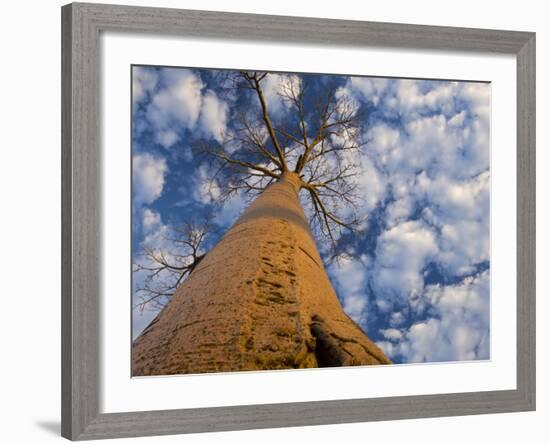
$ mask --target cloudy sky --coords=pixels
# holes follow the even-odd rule
[[[362,197],[360,211],[363,221],[358,232],[340,237],[338,244],[350,254],[327,269],[345,310],[387,354],[396,363],[489,359],[490,277],[489,255],[490,181],[490,85],[485,83],[311,75],[294,77],[307,85],[311,95],[319,94],[329,84],[353,100],[362,117],[361,136],[365,143],[359,158],[362,173],[358,179]],[[231,131],[233,115],[242,107],[252,106],[236,93],[223,88],[221,71],[199,69],[132,67],[133,129],[132,152],[133,160],[133,256],[137,263],[142,244],[155,248],[170,248],[166,240],[173,227],[210,215],[216,229],[203,247],[210,248],[229,227],[248,203],[240,194],[219,206],[219,188],[211,182],[212,160],[196,152],[197,143],[202,140],[214,144],[221,142],[223,134]],[[264,81],[263,88],[273,120],[284,120],[287,109],[278,92],[283,76],[271,73]],[[138,311],[134,311],[133,336],[137,335],[157,313],[153,310]],[[134,273],[134,290],[144,277]]]

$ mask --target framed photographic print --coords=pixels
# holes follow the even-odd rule
[[[72,3],[63,8],[63,172],[62,435],[72,440],[323,424],[529,410],[535,409],[535,37],[533,33]]]

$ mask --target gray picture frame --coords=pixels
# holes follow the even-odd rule
[[[535,410],[535,33],[275,16],[77,3],[62,6],[62,436],[74,440],[312,425]],[[311,402],[115,413],[100,413],[99,408],[100,262],[101,258],[100,195],[102,166],[100,152],[100,33],[105,31],[223,38],[322,44],[336,46],[363,46],[509,54],[517,57],[517,388],[512,390]]]

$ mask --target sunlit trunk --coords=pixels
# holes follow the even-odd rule
[[[288,172],[278,182],[271,185],[253,202],[221,240],[204,258],[190,276],[179,288],[167,306],[136,340],[133,346],[133,375],[193,373],[247,370],[378,364],[390,362],[382,352],[343,311],[324,268],[298,197],[300,178]]]

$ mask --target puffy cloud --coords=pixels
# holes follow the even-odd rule
[[[416,170],[427,168],[436,163],[439,169],[445,170],[450,174],[465,176],[478,174],[488,168],[489,152],[490,86],[484,83],[408,80],[394,80],[367,78],[351,78],[345,87],[359,99],[365,102],[378,105],[373,112],[382,116],[375,125],[370,125],[367,136],[372,142],[369,148],[379,164],[391,171]],[[387,126],[389,121],[400,122],[400,126]]]
[[[380,123],[371,128],[367,134],[367,138],[372,142],[370,143],[371,151],[375,150],[376,158],[381,157],[382,164],[386,164],[387,160],[383,157],[400,146],[400,134],[398,130],[390,127],[384,123]]]
[[[466,101],[470,106],[471,109],[475,116],[479,117],[486,124],[490,118],[490,95],[491,93],[490,84],[482,83],[465,82],[461,84],[460,97]]]
[[[424,281],[422,270],[431,259],[437,254],[438,250],[435,235],[426,225],[418,221],[406,221],[382,233],[378,240],[376,250],[376,257],[372,273],[372,282],[379,311],[387,313],[395,307],[408,303],[410,298],[415,297],[423,291]]]
[[[436,111],[449,117],[454,113],[457,106],[463,101],[470,114],[483,120],[489,119],[490,107],[490,85],[486,83],[405,79],[395,79],[352,77],[345,86],[363,101],[378,105],[386,111],[393,111],[408,119],[413,118]]]
[[[330,267],[329,272],[335,282],[339,294],[342,299],[342,304],[345,311],[352,319],[362,326],[366,326],[366,316],[367,300],[365,296],[366,275],[364,274],[366,257],[358,258],[344,257]]]
[[[352,90],[357,92],[363,100],[369,101],[376,105],[380,102],[381,96],[385,91],[389,83],[389,79],[382,78],[360,77],[351,77],[348,86]]]
[[[165,148],[170,148],[182,140],[185,130],[200,130],[204,136],[220,141],[222,136],[226,129],[227,117],[229,108],[227,103],[219,98],[213,90],[205,90],[206,86],[197,72],[188,69],[172,68],[153,69],[149,68],[134,68],[133,77],[134,101],[143,103],[145,108],[144,115],[145,121],[153,132],[155,142]],[[141,119],[135,128],[138,132],[143,131],[147,128]]]
[[[359,165],[358,174],[354,179],[358,185],[356,193],[361,196],[361,201],[358,214],[366,216],[370,211],[376,207],[381,200],[385,197],[387,190],[387,178],[378,170],[369,156],[362,153],[358,159],[349,159],[350,163]]]
[[[411,175],[419,171],[428,170],[436,174],[444,174],[459,177],[468,177],[484,171],[488,166],[487,140],[481,144],[483,152],[479,152],[480,147],[477,138],[488,136],[488,133],[481,136],[475,124],[465,129],[457,125],[457,113],[448,119],[441,114],[406,120],[400,128],[389,127],[385,122],[380,122],[369,129],[365,138],[370,142],[367,151],[375,163],[390,174],[399,175]]]
[[[204,205],[215,203],[217,199],[221,196],[221,190],[217,181],[213,177],[212,171],[208,165],[203,163],[196,170],[194,174],[194,187],[192,193],[193,198],[198,202]]]
[[[360,104],[350,89],[346,87],[340,87],[335,91],[334,96],[337,101],[336,103],[337,105],[335,108],[336,114],[345,115],[349,115],[357,113],[359,110]],[[331,121],[338,120],[338,119],[335,115],[334,120],[329,118],[329,122]]]
[[[144,208],[142,212],[142,225],[144,232],[149,233],[154,229],[161,225],[161,218],[159,213],[152,210],[148,208]]]
[[[175,131],[171,129],[165,130],[158,130],[155,136],[155,141],[162,146],[167,149],[169,148],[179,141],[179,136]]]
[[[219,99],[215,92],[208,90],[204,95],[202,108],[200,118],[201,127],[206,134],[210,135],[219,142],[221,142],[223,134],[226,128],[228,109],[228,104]]]
[[[269,73],[265,78],[262,84],[263,91],[265,99],[270,111],[271,112],[276,114],[283,110],[284,110],[282,98],[280,96],[280,86],[281,76],[273,73]]]
[[[446,286],[436,285],[427,287],[424,297],[431,306],[436,315],[423,321],[414,323],[405,331],[399,331],[400,336],[391,330],[385,330],[384,337],[392,341],[391,346],[384,344],[385,349],[392,358],[401,357],[407,362],[425,362],[463,360],[488,359],[490,355],[489,326],[490,313],[489,306],[489,286],[490,276],[488,270],[475,277],[466,278],[459,284]]]
[[[469,180],[458,181],[444,176],[433,180],[423,175],[418,182],[416,190],[418,197],[429,203],[423,214],[425,219],[439,230],[440,263],[450,274],[463,275],[472,271],[473,267],[478,263],[489,260],[490,240],[489,224],[490,220],[490,172],[485,172]]]
[[[164,185],[165,175],[167,171],[167,167],[165,159],[161,157],[155,157],[148,153],[143,153],[133,155],[132,176],[133,180],[134,202],[136,205],[149,204],[155,201],[161,195]]]
[[[290,107],[290,103],[284,100],[282,95],[285,90],[297,92],[299,90],[301,83],[301,79],[299,76],[291,74],[284,74],[268,73],[262,83],[262,88],[266,102],[270,112],[274,115],[279,115]]]
[[[152,97],[151,102],[147,110],[147,117],[156,127],[161,128],[167,127],[176,122],[185,127],[189,128],[194,126],[199,116],[202,102],[201,90],[205,87],[199,76],[188,70],[178,70],[166,69],[162,71],[165,87],[161,89]]]
[[[437,82],[433,88],[425,89],[424,87],[429,83],[415,80],[404,79],[397,81],[396,96],[398,100],[400,109],[406,112],[417,111],[423,108],[442,108],[446,111],[452,108],[453,102],[453,98],[456,94],[456,89],[460,84],[457,82]]]
[[[463,110],[451,117],[448,121],[448,125],[453,126],[460,127],[464,124],[465,116],[465,111]]]
[[[151,94],[154,90],[157,85],[158,81],[158,75],[156,71],[149,68],[143,67],[134,67],[132,73],[132,92],[133,102],[136,103],[140,102],[147,94]]]
[[[381,330],[382,335],[388,340],[393,341],[400,341],[403,337],[403,332],[397,329],[393,328],[387,328],[389,329]]]
[[[402,222],[405,222],[410,216],[414,209],[415,201],[413,197],[407,194],[402,197],[394,201],[387,206],[386,211],[386,223],[388,227],[392,227]]]
[[[443,226],[441,237],[441,251],[440,256],[441,264],[449,273],[457,275],[465,275],[474,271],[477,264],[484,262],[489,260],[490,241],[489,234],[487,227],[476,222],[468,221],[458,221],[452,224],[447,224]]]

